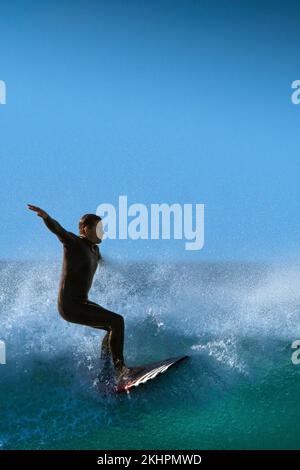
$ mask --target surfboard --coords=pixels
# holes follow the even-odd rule
[[[115,388],[115,393],[121,393],[125,392],[129,393],[133,389],[155,378],[159,375],[164,373],[170,368],[182,361],[190,357],[186,355],[185,356],[181,356],[169,358],[162,361],[130,368],[132,370],[129,374],[126,379],[121,379],[117,384]]]

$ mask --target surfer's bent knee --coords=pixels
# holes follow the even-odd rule
[[[118,314],[114,314],[112,322],[112,328],[117,327],[124,327],[124,320],[123,316]]]

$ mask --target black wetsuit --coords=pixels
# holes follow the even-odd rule
[[[46,225],[58,238],[63,243],[64,251],[63,265],[58,298],[58,308],[59,312],[64,319],[71,322],[89,326],[107,331],[102,344],[102,352],[105,353],[110,348],[114,364],[118,367],[122,367],[124,364],[123,352],[124,342],[124,320],[122,316],[106,309],[88,299],[88,293],[91,287],[94,275],[101,257],[98,246],[89,241],[85,236],[66,231],[59,223],[48,215],[47,217],[43,219]]]

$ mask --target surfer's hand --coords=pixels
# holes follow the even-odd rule
[[[30,204],[27,204],[28,208],[29,209],[37,213],[38,216],[43,218],[44,220],[48,215],[45,211],[38,207]]]

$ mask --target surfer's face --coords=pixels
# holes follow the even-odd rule
[[[103,233],[104,235],[102,221],[98,221],[100,222],[96,222],[93,226],[85,226],[83,229],[84,234],[92,243],[97,244],[102,243]]]

